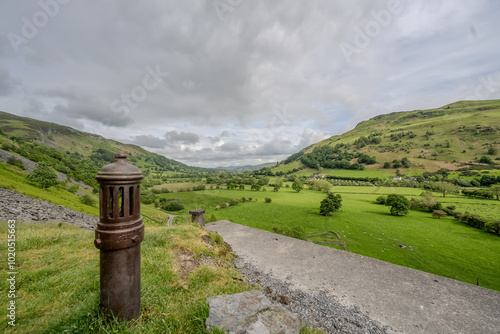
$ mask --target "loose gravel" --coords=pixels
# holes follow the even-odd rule
[[[42,221],[49,222],[63,222],[71,225],[75,225],[83,229],[94,230],[99,220],[98,217],[76,211],[38,199],[32,198],[7,189],[0,188],[0,221],[14,220],[28,222],[38,222]]]
[[[238,258],[235,262],[237,269],[247,282],[252,284],[261,286],[267,297],[275,303],[279,303],[300,317],[303,323],[313,327],[321,329],[327,333],[338,334],[336,333],[355,334],[384,334],[388,332],[389,327],[372,320],[365,314],[363,314],[357,306],[351,307],[347,307],[343,305],[334,297],[325,292],[321,292],[315,295],[292,289],[290,282],[277,279],[268,274],[263,272],[242,258]]]

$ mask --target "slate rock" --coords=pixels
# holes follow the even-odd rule
[[[273,305],[265,295],[260,291],[255,290],[231,295],[216,296],[208,298],[207,302],[210,308],[209,316],[206,320],[207,331],[215,327],[222,328],[229,334],[298,334],[300,331],[300,321],[296,315],[279,305]]]
[[[285,308],[279,305],[274,305],[269,309],[265,310],[258,313],[249,319],[243,324],[228,332],[230,334],[295,334],[299,334],[301,325],[300,321],[297,316]]]
[[[229,329],[239,325],[245,322],[249,318],[257,313],[270,307],[271,303],[261,291],[255,290],[231,295],[223,295],[211,297],[206,300],[210,308],[209,316],[206,321],[207,329],[213,327],[217,327]]]

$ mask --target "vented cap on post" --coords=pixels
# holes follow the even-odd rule
[[[99,182],[100,188],[100,221],[97,226],[95,233],[95,246],[102,250],[114,250],[132,247],[143,241],[144,235],[144,226],[140,213],[140,183],[144,176],[142,174],[139,168],[128,163],[124,152],[118,152],[115,157],[115,162],[103,167],[97,175],[95,179]]]

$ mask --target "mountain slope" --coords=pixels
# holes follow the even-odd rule
[[[232,172],[241,172],[259,170],[263,168],[267,168],[276,165],[276,163],[270,162],[269,163],[265,163],[257,165],[232,166],[222,167],[222,166],[214,168],[217,170],[220,170]]]
[[[316,169],[326,168],[361,169],[383,170],[386,162],[386,168],[394,169],[404,167],[398,162],[394,167],[394,162],[405,158],[413,170],[434,171],[443,168],[452,170],[485,162],[481,157],[489,158],[492,163],[500,163],[497,159],[500,148],[500,100],[488,101],[462,101],[434,109],[391,113],[377,116],[360,123],[352,130],[340,135],[333,136],[302,150],[283,161],[273,170],[285,172],[295,169],[311,168]],[[366,162],[366,156],[375,158],[376,163]],[[362,167],[352,165],[359,161]]]
[[[123,151],[127,153],[130,161],[142,169],[145,174],[152,172],[159,173],[196,173],[209,171],[207,169],[191,167],[179,162],[148,151],[136,145],[125,144],[96,135],[53,123],[18,116],[4,112],[0,112],[0,144],[3,149],[17,153],[36,162],[47,160],[59,171],[88,184],[92,184],[96,171],[105,164],[112,162],[117,151]]]

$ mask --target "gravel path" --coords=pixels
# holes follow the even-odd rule
[[[297,315],[307,325],[322,329],[327,333],[364,334],[372,334],[387,333],[388,326],[383,326],[379,323],[370,319],[367,315],[363,314],[357,306],[351,307],[347,307],[341,304],[337,298],[328,295],[326,291],[315,294],[311,294],[291,287],[291,283],[287,280],[283,281],[275,278],[263,272],[248,262],[246,262],[242,259],[236,259],[235,264],[239,272],[249,283],[261,286],[267,297],[275,303],[279,303]]]

